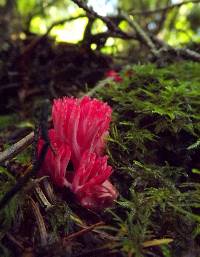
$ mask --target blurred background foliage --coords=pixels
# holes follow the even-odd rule
[[[136,0],[132,1],[126,0],[88,0],[86,3],[103,16],[107,15],[124,31],[129,32],[130,28],[128,24],[120,19],[120,13],[124,11],[132,16],[145,31],[156,36],[173,46],[183,46],[188,45],[192,48],[200,43],[200,1],[184,1],[172,0]],[[28,1],[24,0],[0,0],[0,15],[0,23],[2,32],[15,39],[19,38],[24,39],[30,34],[44,34],[53,23],[58,22],[58,25],[53,27],[49,34],[54,37],[57,41],[62,41],[72,43],[77,43],[83,40],[88,22],[88,19],[83,10],[69,0],[32,0]],[[104,43],[100,48],[104,53],[116,53],[131,49],[139,43],[133,40],[124,40],[117,38],[107,37]],[[96,34],[106,32],[107,28],[102,21],[96,19],[91,26],[91,33]],[[99,44],[92,43],[90,46],[93,50],[99,47]],[[59,23],[59,21],[66,20],[66,22]],[[72,17],[77,17],[77,19],[71,18]]]

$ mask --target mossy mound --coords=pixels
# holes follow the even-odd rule
[[[117,228],[116,235],[121,238],[119,243],[124,251],[135,256],[180,256],[189,249],[190,253],[199,242],[200,208],[200,166],[199,157],[200,143],[199,139],[200,131],[200,78],[199,74],[200,64],[189,62],[183,62],[159,69],[151,64],[126,67],[120,74],[123,79],[121,83],[110,82],[100,89],[96,95],[109,103],[112,107],[114,116],[108,148],[111,162],[115,170],[113,179],[118,186],[121,196],[113,214],[116,219]],[[148,246],[148,240],[151,247],[145,247],[145,241]],[[166,240],[174,240],[170,243]],[[160,241],[153,241],[160,238]]]

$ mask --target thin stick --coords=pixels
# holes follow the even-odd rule
[[[68,236],[64,238],[64,241],[67,241],[82,235],[83,234],[88,232],[92,230],[96,227],[99,226],[104,225],[104,222],[101,221],[101,222],[96,223],[81,230]]]
[[[35,216],[39,231],[41,240],[41,245],[43,245],[43,246],[47,244],[47,240],[48,236],[44,221],[38,206],[36,202],[30,197],[29,197],[32,208],[34,215]]]
[[[24,247],[22,243],[20,242],[13,236],[8,232],[6,234],[7,238],[11,241],[19,248],[24,251],[25,248]]]
[[[116,25],[115,24],[112,20],[107,17],[100,15],[91,8],[86,5],[88,4],[85,4],[85,1],[79,0],[71,0],[81,8],[86,11],[86,13],[90,15],[90,16],[95,18],[95,17],[100,19],[107,25],[108,29],[123,37],[129,37],[129,35],[125,32],[123,31]]]
[[[94,95],[95,93],[106,85],[111,81],[113,80],[110,78],[105,79],[107,80],[102,81],[101,80],[98,84],[85,94],[83,95],[85,96],[89,96],[90,97]]]
[[[36,174],[41,167],[48,149],[48,144],[44,144],[40,155],[38,159],[34,164],[32,170],[22,177],[20,177],[16,184],[7,192],[5,194],[0,201],[0,209],[4,208],[10,201],[13,197],[13,196],[17,194],[29,180],[32,177]]]
[[[9,148],[4,151],[0,153],[0,163],[5,162],[7,160],[11,159],[21,152],[22,151],[32,143],[34,138],[34,132],[32,132],[26,136],[16,143]]]
[[[34,189],[35,195],[37,199],[45,209],[49,209],[53,206],[52,205],[48,200],[42,190],[38,184],[37,184]]]
[[[168,52],[175,55],[175,56],[179,56],[185,59],[189,59],[198,62],[200,62],[200,53],[194,51],[187,48],[174,48],[163,41],[154,36],[152,36],[152,40],[158,44],[162,47],[160,51],[163,52],[163,51]]]
[[[128,21],[131,26],[133,27],[136,32],[137,35],[136,35],[132,33],[127,33],[123,31],[113,22],[112,21],[109,17],[105,17],[101,15],[100,15],[91,8],[87,6],[87,4],[82,0],[71,0],[75,3],[81,8],[86,11],[87,14],[93,17],[99,18],[100,19],[106,24],[109,30],[117,35],[120,35],[120,37],[125,38],[137,40],[142,42],[148,47],[149,47],[153,55],[158,59],[162,57],[162,53],[163,53],[162,49],[157,49],[155,43],[154,45],[154,41],[158,41],[158,39],[153,40],[152,36],[148,35],[140,25],[134,20],[130,19],[130,18],[128,14],[124,14],[122,15],[124,19]],[[200,54],[196,52],[189,49],[176,49],[169,46],[168,46],[167,50],[173,51],[178,55],[186,59],[189,59],[200,62]],[[179,7],[180,6],[184,4],[191,3],[199,3],[200,1],[200,0],[189,0],[191,1],[187,1],[180,3],[174,4],[173,7],[166,6],[166,7],[158,9],[155,11],[164,11],[169,8]]]
[[[158,58],[159,56],[160,58],[159,52],[156,48],[155,44],[154,43],[148,35],[140,26],[135,20],[130,18],[128,14],[124,13],[122,15],[124,18],[129,24],[136,32],[138,36],[145,45],[150,48],[151,51],[154,56]]]

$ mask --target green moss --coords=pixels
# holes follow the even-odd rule
[[[62,203],[54,205],[51,209],[48,210],[47,215],[49,222],[51,226],[52,233],[56,236],[59,232],[60,230],[60,233],[69,233],[69,232],[71,229],[73,223],[70,217],[71,213],[71,211],[70,209],[65,202],[62,202]]]
[[[14,114],[10,115],[0,115],[0,131],[8,127],[9,126],[10,126],[15,124],[17,120],[17,116]]]
[[[30,163],[31,161],[32,153],[32,149],[33,148],[29,147],[28,148],[16,156],[15,159],[17,163],[26,165]]]
[[[21,194],[16,194],[11,200],[4,208],[0,210],[0,234],[0,238],[3,238],[4,234],[10,229],[14,226],[15,222],[16,223],[20,221],[22,212],[21,211],[21,205],[22,207],[24,196],[23,198]],[[14,176],[10,173],[4,168],[0,166],[0,198],[2,198],[5,194],[8,191],[12,188],[16,181],[15,180]]]
[[[115,218],[116,234],[120,238],[121,249],[126,253],[133,253],[137,256],[147,256],[147,252],[151,252],[156,256],[178,256],[187,249],[191,242],[196,246],[200,222],[200,193],[199,174],[191,171],[198,170],[200,119],[199,113],[200,107],[200,79],[199,74],[200,64],[189,62],[183,62],[159,69],[152,64],[129,66],[120,72],[124,82],[118,83],[111,82],[98,91],[96,95],[109,103],[113,109],[113,123],[108,144],[108,153],[111,157],[110,161],[115,170],[113,178],[120,191],[120,197],[116,209],[112,213]],[[170,238],[174,241],[163,247],[162,243],[152,248],[143,248],[143,242],[155,239]],[[128,77],[127,73],[133,75]]]

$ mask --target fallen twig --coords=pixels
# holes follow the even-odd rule
[[[104,225],[104,222],[99,222],[95,224],[94,224],[83,229],[64,238],[62,239],[65,241],[67,241],[75,238],[82,235],[82,234],[86,234],[85,233],[90,231],[94,229],[94,228],[99,226]]]
[[[97,91],[105,86],[111,81],[112,81],[112,78],[106,78],[108,79],[99,82],[98,84],[85,94],[83,95],[85,96],[89,96],[90,97],[94,95]]]
[[[29,172],[25,175],[24,176],[19,178],[18,182],[10,189],[11,190],[5,193],[5,194],[0,201],[0,209],[4,208],[6,204],[8,204],[15,194],[17,194],[29,180],[30,178],[34,176],[41,167],[48,149],[48,144],[44,144],[44,145],[41,151],[40,155],[38,159],[33,166],[33,167],[30,172]]]
[[[86,13],[95,18],[98,18],[102,20],[107,26],[110,31],[114,32],[119,35],[123,37],[130,37],[130,35],[123,31],[119,28],[115,24],[112,20],[107,17],[100,15],[91,8],[87,6],[87,5],[84,1],[78,0],[71,0],[75,3],[81,8],[86,11]]]
[[[186,58],[187,59],[188,59],[200,62],[200,54],[190,49],[186,48],[176,48],[173,50],[177,52],[177,55],[180,55]]]
[[[22,243],[17,240],[13,235],[12,237],[12,233],[11,235],[8,231],[6,234],[6,236],[7,238],[19,248],[19,249],[24,251],[25,248],[24,247]]]
[[[35,195],[40,204],[46,209],[50,209],[53,205],[49,202],[42,190],[39,185],[36,185],[34,189]]]
[[[88,7],[86,3],[81,0],[71,0],[75,3],[81,8],[85,10],[88,14],[94,17],[101,19],[107,26],[109,30],[117,35],[119,35],[124,38],[127,38],[141,41],[150,49],[152,53],[157,59],[162,57],[163,52],[167,50],[168,51],[173,51],[178,55],[183,57],[184,58],[190,59],[196,61],[200,61],[200,54],[194,51],[187,49],[177,49],[167,45],[167,49],[166,47],[159,49],[157,49],[156,44],[155,46],[154,41],[159,41],[159,39],[155,39],[153,38],[144,31],[136,21],[130,18],[128,14],[123,13],[122,16],[135,30],[137,34],[137,35],[124,32],[113,23],[112,20],[107,17],[102,16],[100,15],[91,8]],[[189,3],[191,2],[196,3],[200,2],[200,0],[193,0],[189,1],[185,1],[184,4]],[[183,5],[183,3],[184,2],[173,5],[173,8],[179,6]],[[164,10],[169,7],[165,7],[161,9],[163,12]]]
[[[128,14],[123,13],[122,15],[127,22],[134,28],[138,36],[143,42],[147,46],[149,47],[153,55],[158,58],[161,58],[164,52],[172,52],[177,55],[175,56],[180,56],[185,59],[189,59],[191,60],[200,62],[200,54],[194,51],[187,48],[175,48],[171,46],[159,39],[155,37],[155,36],[151,38],[151,36],[146,33],[135,20],[130,18]],[[154,41],[160,45],[160,49],[159,50],[157,49],[155,44]]]
[[[160,51],[163,53],[169,52],[173,54],[174,55],[179,56],[185,59],[189,59],[195,61],[200,62],[200,53],[194,51],[187,48],[175,48],[169,45],[163,41],[154,36],[152,36],[152,40],[158,44],[159,44],[161,48]]]
[[[81,0],[71,0],[75,3],[81,8],[85,10],[88,14],[94,17],[101,19],[107,26],[110,31],[114,32],[119,35],[123,37],[129,38],[136,39],[134,34],[130,35],[123,31],[114,24],[111,19],[108,18],[100,15],[91,8],[90,8]],[[149,47],[152,53],[155,57],[159,57],[159,52],[151,39],[139,25],[135,21],[130,19],[130,17],[126,14],[124,13],[122,16],[135,30],[138,36],[138,40],[139,39]]]
[[[39,208],[36,202],[30,197],[29,197],[33,212],[36,219],[36,220],[38,227],[41,240],[41,245],[44,246],[47,244],[48,236],[44,221],[39,209]]]
[[[46,177],[43,181],[43,182],[45,193],[47,197],[51,204],[53,204],[57,201],[56,200],[53,190],[52,186],[49,182],[47,178]]]
[[[148,35],[140,26],[134,19],[131,19],[129,15],[125,13],[122,14],[122,15],[127,22],[128,22],[130,26],[134,28],[138,36],[144,44],[150,48],[150,50],[154,56],[158,58],[160,57],[160,53],[159,52],[156,48],[155,44],[154,43]]]
[[[34,132],[32,132],[26,136],[16,143],[9,148],[4,151],[0,153],[0,163],[5,162],[7,160],[11,159],[21,152],[22,151],[32,143],[34,138]]]

